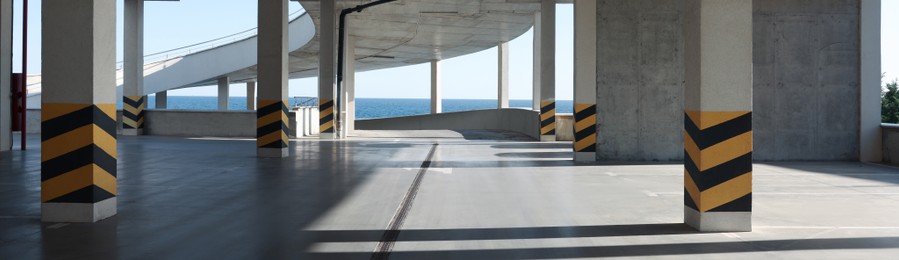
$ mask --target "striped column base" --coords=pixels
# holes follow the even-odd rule
[[[146,96],[123,96],[123,125],[122,134],[128,136],[144,135],[143,134],[145,119],[145,112],[147,104],[147,100]]]
[[[259,108],[257,111],[257,157],[267,157],[282,158],[289,156],[288,148],[289,138],[288,140],[289,124],[287,113],[289,113],[286,100],[268,100],[258,99]]]
[[[321,99],[319,109],[320,127],[319,125],[320,137],[322,139],[335,139],[340,138],[335,129],[334,100],[332,99]]]
[[[596,115],[596,104],[574,104],[574,110],[575,114],[574,135],[573,149],[575,153],[574,160],[580,162],[592,162],[596,161],[596,152],[597,130],[596,124],[597,120]]]
[[[95,222],[115,215],[117,210],[116,204],[117,184],[116,172],[117,168],[116,109],[116,104],[67,104],[43,103],[41,115],[41,126],[43,130],[41,134],[41,184],[42,222]]]
[[[556,114],[555,104],[554,100],[545,100],[541,102],[540,117],[540,141],[556,141],[555,133],[556,129],[555,112]]]
[[[752,122],[751,111],[722,112],[716,111],[687,111],[685,117],[684,152],[684,181],[685,223],[701,231],[751,231],[752,191]]]

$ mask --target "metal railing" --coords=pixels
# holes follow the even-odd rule
[[[295,96],[294,98],[293,96],[294,102],[293,108],[294,107],[318,107],[319,105],[319,99],[316,97],[309,97]]]

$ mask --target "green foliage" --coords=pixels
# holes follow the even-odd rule
[[[882,93],[882,105],[881,114],[882,122],[887,123],[899,123],[899,88],[897,88],[897,81],[893,81],[892,83],[888,83]]]

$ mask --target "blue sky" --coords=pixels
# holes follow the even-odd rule
[[[207,0],[182,0],[178,2],[145,2],[145,53],[154,53],[216,38],[255,27],[256,21],[256,0],[216,0],[214,4]],[[496,99],[496,49],[492,48],[481,52],[446,60],[443,64],[444,99]],[[357,73],[357,98],[429,98],[429,65],[422,64],[390,69]],[[557,71],[556,94],[558,100],[572,100],[572,52],[573,44],[572,5],[558,5],[557,10]],[[510,42],[510,99],[531,99],[532,35],[530,31]],[[899,44],[899,16],[889,15],[899,12],[899,1],[883,0],[883,7],[883,51],[883,70],[886,74],[885,80],[890,81],[899,78],[899,48],[887,48]],[[29,74],[40,72],[40,0],[29,0]],[[317,78],[290,80],[290,96],[315,96],[317,92]],[[172,91],[169,95],[189,95],[216,96],[215,86]],[[231,96],[245,96],[245,89],[240,85],[233,85]],[[20,52],[20,30],[15,30],[14,53]],[[119,33],[118,41],[121,46],[121,18],[122,0],[117,3],[119,11],[118,23]],[[21,1],[15,1],[17,29],[20,18]],[[14,55],[14,71],[20,71],[20,55]],[[291,0],[290,5],[291,11],[300,9],[299,4]],[[122,47],[118,47],[118,56],[121,61]]]

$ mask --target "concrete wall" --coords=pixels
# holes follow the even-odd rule
[[[679,161],[683,159],[683,68],[684,64],[683,49],[683,0],[598,0],[597,71],[597,101],[599,129],[597,139],[597,158],[601,161]]]
[[[882,130],[882,162],[888,164],[895,165],[899,165],[899,124],[882,124],[881,128]]]
[[[574,115],[566,113],[556,113],[556,141],[574,141]]]
[[[759,160],[858,160],[859,66],[858,0],[754,0],[753,5],[754,84],[753,89],[754,159]],[[682,22],[684,9],[683,0],[598,0],[597,104],[599,114],[598,159],[602,161],[681,161],[683,157],[683,41]]]
[[[360,120],[356,120],[356,129],[361,130],[430,130],[449,129],[456,130],[479,129],[502,130],[513,131],[525,134],[539,140],[539,119],[537,111],[522,109],[490,109],[484,110],[457,112],[389,118]]]
[[[226,137],[239,137],[256,138],[256,111],[220,111],[198,110],[146,110],[146,120],[144,133],[148,135],[173,136],[203,136]],[[318,108],[311,108],[306,110],[298,110],[299,113],[289,113],[290,130],[289,135],[296,138],[299,129],[301,135],[317,134],[318,122]],[[40,109],[29,109],[27,121],[28,133],[40,133]],[[118,111],[118,131],[120,134],[122,127],[122,113]],[[303,116],[303,111],[306,111],[306,116]],[[297,121],[298,115],[301,120]]]
[[[754,5],[754,111],[753,115],[754,135],[754,157],[758,160],[858,160],[859,80],[859,4],[857,0],[755,0]]]

